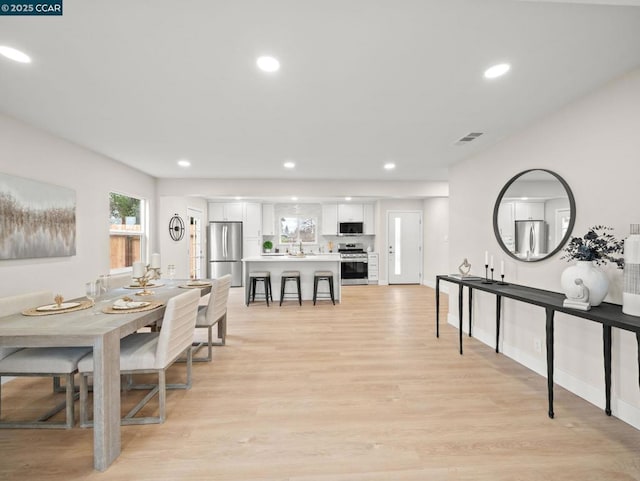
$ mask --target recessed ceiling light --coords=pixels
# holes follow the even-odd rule
[[[187,160],[183,159],[181,160],[180,160],[176,163],[181,167],[189,167],[191,164],[191,162]]]
[[[5,46],[0,46],[0,54],[12,60],[22,63],[31,63],[31,58],[24,53],[18,50],[11,47]]]
[[[262,56],[257,59],[256,64],[262,71],[271,73],[278,71],[280,67],[280,63],[276,58],[269,56]]]
[[[392,170],[395,169],[396,166],[395,163],[389,162],[384,164],[384,169],[388,170]]]
[[[345,201],[350,201],[353,199],[350,197],[345,197]]]
[[[289,161],[288,161],[284,163],[283,166],[288,169],[292,169],[295,168],[295,162]]]
[[[292,197],[291,198],[292,201],[297,201],[298,199],[298,197],[294,196]]]
[[[507,73],[511,69],[510,65],[506,63],[501,63],[503,64],[498,64],[491,67],[487,69],[484,73],[484,77],[490,79],[496,78],[501,76]]]

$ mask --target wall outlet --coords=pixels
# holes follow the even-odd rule
[[[534,338],[534,348],[535,352],[540,353],[542,352],[542,342],[540,338]]]

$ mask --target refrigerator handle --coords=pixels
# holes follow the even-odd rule
[[[535,232],[533,224],[530,227],[529,242],[530,240],[530,252],[533,253],[535,252]]]
[[[223,256],[226,260],[228,254],[227,253],[227,244],[228,240],[227,233],[228,226],[224,224],[222,233],[223,241],[222,249],[223,251]]]

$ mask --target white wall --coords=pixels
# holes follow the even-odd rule
[[[0,260],[0,297],[44,289],[51,290],[68,298],[84,295],[84,283],[109,272],[109,191],[115,191],[146,199],[151,201],[150,220],[154,220],[155,179],[134,169],[0,114],[0,172],[67,187],[76,190],[76,255],[71,257],[13,260]],[[154,250],[156,244],[152,229],[150,250]]]
[[[518,172],[532,168],[545,168],[555,171],[567,181],[574,193],[577,209],[574,235],[583,236],[591,225],[602,224],[613,227],[619,239],[628,236],[630,223],[640,222],[640,134],[640,69],[638,69],[482,153],[451,168],[450,189],[450,245],[449,268],[453,273],[461,258],[467,257],[474,266],[483,264],[485,250],[505,260],[507,281],[556,291],[560,290],[560,274],[568,264],[557,255],[541,262],[523,263],[509,258],[500,251],[492,229],[492,212],[495,200],[504,183]],[[599,406],[604,406],[602,331],[601,325],[566,315],[556,314],[555,352],[556,382]],[[544,354],[534,351],[534,339],[544,340],[544,313],[540,308],[504,300],[502,352],[540,373],[546,373]],[[612,408],[615,415],[640,429],[640,394],[638,384],[638,361],[634,335],[614,329]],[[474,297],[474,335],[492,346],[495,333],[495,297],[478,292]],[[613,292],[607,300],[619,303],[621,272],[610,267],[608,272],[614,284]],[[450,322],[457,318],[457,302],[450,296]]]
[[[423,283],[428,286],[435,288],[435,276],[441,274],[447,274],[451,272],[457,272],[457,270],[449,271],[449,243],[448,239],[449,233],[449,198],[433,198],[424,200],[423,205],[424,210],[423,223],[424,252]],[[448,290],[446,283],[441,283],[441,287],[446,293]],[[462,262],[461,258],[458,265]]]

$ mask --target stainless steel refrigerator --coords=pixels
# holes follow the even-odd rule
[[[215,221],[209,223],[208,235],[209,263],[208,278],[217,278],[230,273],[232,277],[232,287],[238,287],[242,286],[242,245],[243,241],[242,222],[221,222]]]
[[[542,254],[547,254],[547,226],[545,221],[541,220],[517,220],[515,223],[515,245],[516,255],[526,258],[534,258]]]

